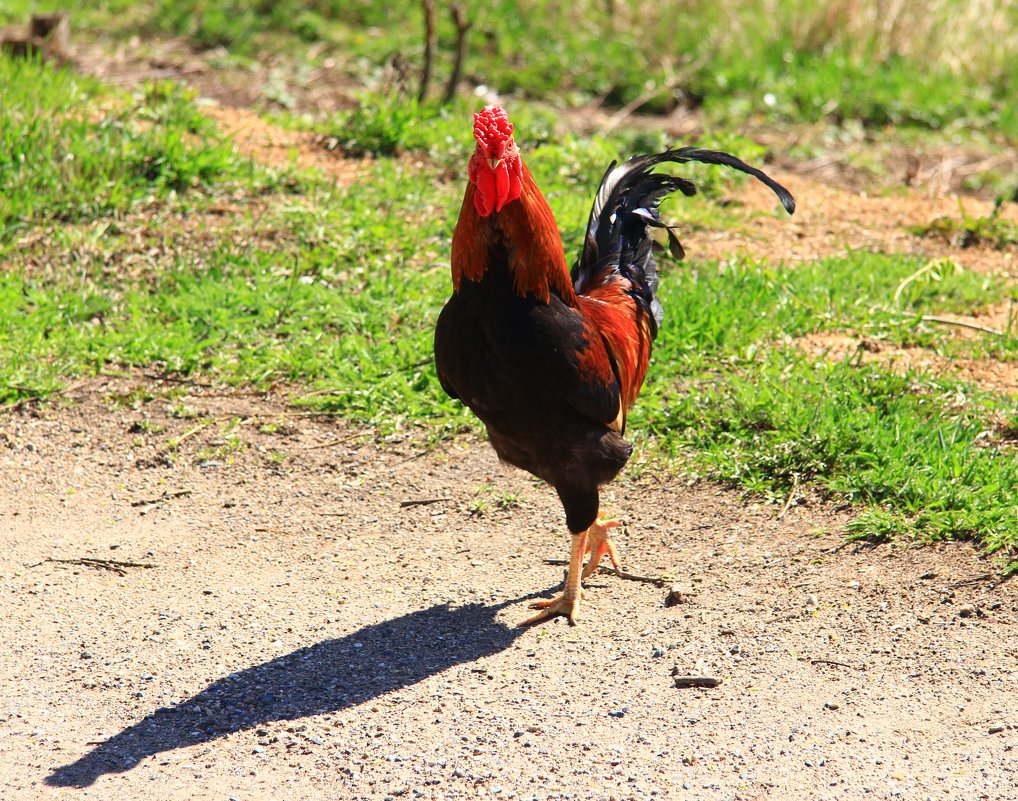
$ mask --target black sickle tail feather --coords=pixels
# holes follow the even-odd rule
[[[593,204],[582,252],[572,271],[572,279],[577,292],[584,295],[617,272],[633,284],[631,295],[645,309],[650,312],[657,326],[662,322],[662,308],[656,296],[658,278],[653,253],[657,242],[650,236],[649,227],[662,228],[667,232],[670,252],[679,260],[685,253],[672,228],[660,221],[659,204],[671,193],[678,191],[689,197],[696,193],[696,186],[683,178],[652,172],[653,168],[664,162],[686,163],[691,161],[728,166],[753,176],[773,190],[789,214],[794,212],[796,201],[786,189],[761,171],[726,153],[687,147],[669,150],[659,154],[634,157],[620,166],[613,161],[602,180]]]

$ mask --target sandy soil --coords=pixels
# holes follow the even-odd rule
[[[487,444],[466,438],[429,452],[408,436],[381,442],[324,418],[299,415],[275,398],[192,396],[182,399],[200,418],[173,417],[178,400],[123,404],[128,385],[88,385],[55,406],[26,405],[0,418],[0,583],[5,601],[0,627],[0,797],[7,799],[313,799],[460,798],[693,799],[876,798],[1011,799],[1018,793],[1018,635],[1018,587],[994,582],[993,566],[965,544],[916,549],[840,547],[846,514],[806,500],[781,512],[712,485],[659,480],[653,473],[609,487],[605,504],[628,524],[619,540],[626,568],[680,585],[681,603],[666,605],[668,589],[600,575],[591,580],[580,626],[560,620],[519,629],[529,599],[555,591],[567,549],[559,504],[550,490],[498,465]],[[672,670],[722,679],[715,689],[677,689]],[[120,574],[98,566],[55,561],[85,559],[137,563]]]

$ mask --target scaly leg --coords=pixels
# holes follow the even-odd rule
[[[521,625],[530,625],[562,613],[568,617],[570,624],[575,624],[582,596],[581,581],[582,560],[586,550],[588,532],[582,532],[578,534],[573,534],[571,540],[571,552],[564,592],[556,599],[534,602],[531,607],[543,610],[525,620]]]
[[[590,575],[595,572],[603,556],[607,554],[617,574],[622,572],[620,563],[614,546],[609,537],[610,529],[621,527],[621,522],[613,520],[607,521],[596,521],[587,532],[588,536],[587,546],[589,550],[590,556],[586,566],[583,570],[581,578],[585,579]]]

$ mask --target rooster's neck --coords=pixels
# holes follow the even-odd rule
[[[515,292],[521,297],[532,295],[547,302],[552,291],[570,305],[577,303],[557,225],[551,210],[524,163],[521,196],[487,217],[481,217],[475,208],[473,194],[476,190],[472,183],[468,183],[459,219],[454,233],[452,249],[452,276],[454,288],[458,290],[464,278],[479,283],[483,280],[490,267],[503,262],[508,266]]]

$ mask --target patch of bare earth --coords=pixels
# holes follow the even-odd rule
[[[689,254],[699,257],[723,258],[734,253],[781,262],[805,261],[840,255],[856,250],[903,254],[932,259],[948,257],[964,268],[1018,279],[1018,248],[999,250],[983,245],[959,249],[941,240],[916,236],[910,229],[927,225],[938,217],[960,218],[959,201],[969,216],[982,217],[991,214],[993,203],[976,198],[948,196],[928,196],[913,192],[875,197],[843,189],[835,185],[799,175],[773,172],[771,176],[784,184],[797,199],[797,210],[790,219],[784,214],[770,190],[754,181],[740,187],[732,199],[753,212],[775,212],[771,214],[754,214],[746,219],[740,230],[718,230],[687,235]],[[1018,204],[1005,204],[1002,217],[1018,224]]]
[[[848,359],[858,359],[860,363],[871,363],[902,372],[910,371],[928,374],[934,377],[951,377],[963,380],[983,389],[1004,394],[1015,394],[1018,390],[1018,364],[987,359],[947,358],[923,347],[901,347],[845,332],[818,332],[794,340],[794,344],[808,354],[833,362]]]
[[[302,61],[269,51],[259,53],[248,65],[240,66],[225,48],[198,50],[185,38],[147,38],[135,37],[125,41],[107,41],[90,37],[84,31],[73,46],[73,64],[80,70],[110,83],[131,86],[154,80],[174,80],[190,86],[200,94],[227,108],[270,108],[326,114],[355,107],[357,87],[336,59],[322,58],[323,46],[310,45]]]
[[[222,131],[232,142],[237,151],[259,162],[278,167],[294,166],[317,169],[334,179],[341,186],[352,184],[361,171],[363,161],[346,158],[321,135],[307,132],[292,131],[267,122],[255,113],[244,109],[208,106],[203,111],[216,121]]]
[[[804,502],[784,514],[706,484],[619,480],[606,491],[604,505],[629,525],[619,540],[625,566],[636,573],[669,576],[682,587],[682,602],[667,607],[665,589],[600,575],[589,581],[581,625],[571,629],[562,619],[525,630],[526,600],[556,591],[566,548],[560,505],[548,488],[500,467],[487,444],[465,438],[426,452],[410,436],[378,441],[332,420],[295,412],[273,398],[202,395],[125,407],[100,400],[103,395],[123,397],[131,385],[94,386],[74,405],[24,406],[0,418],[0,583],[5,597],[0,668],[0,796],[19,799],[318,798],[518,798],[719,799],[870,797],[1011,799],[1018,790],[1018,719],[1015,715],[1018,601],[1014,583],[996,584],[992,566],[965,544],[919,548],[839,548],[846,515]],[[682,675],[701,674],[722,680],[714,690],[677,689],[672,666]],[[170,413],[180,399],[199,416],[183,419]]]

